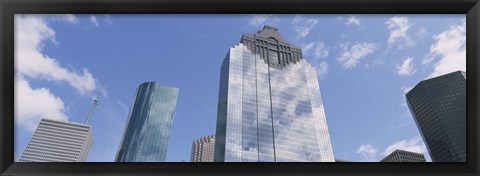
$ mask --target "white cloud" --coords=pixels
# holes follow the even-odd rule
[[[44,15],[35,15],[38,17],[46,18],[50,18],[54,20],[60,21],[64,21],[69,23],[72,24],[78,24],[79,22],[79,20],[75,15],[71,14],[46,14]]]
[[[421,153],[425,155],[425,156],[429,154],[428,153],[426,147],[421,138],[421,137],[417,136],[409,140],[403,140],[396,142],[393,144],[385,148],[383,153],[381,153],[382,157],[386,156],[392,152],[398,149],[412,152]],[[369,144],[364,144],[359,147],[356,152],[357,154],[361,154],[363,158],[364,161],[378,161],[377,156],[378,158],[379,154],[377,150],[373,145]]]
[[[408,93],[412,88],[413,90],[413,86],[409,86],[411,87],[401,87],[401,89],[404,94]]]
[[[417,36],[419,38],[423,38],[427,36],[428,35],[428,31],[424,28],[422,28],[424,27],[420,28],[415,32],[415,36]]]
[[[384,64],[384,60],[380,58],[375,59],[372,63],[374,64],[372,65],[383,65]]]
[[[376,161],[377,151],[376,147],[375,149],[371,144],[363,144],[365,145],[361,145],[357,150],[356,153],[362,155],[365,161]]]
[[[61,66],[57,60],[48,56],[41,52],[47,40],[59,45],[55,38],[55,31],[47,25],[46,18],[65,21],[69,23],[76,23],[76,17],[72,15],[53,16],[45,15],[15,15],[15,59],[15,84],[15,97],[14,102],[15,108],[15,124],[33,132],[41,119],[45,118],[68,121],[68,108],[60,97],[56,96],[48,88],[42,87],[35,88],[30,85],[29,80],[64,81],[80,93],[88,93],[96,88],[95,80],[90,72],[84,68],[82,74],[72,71],[72,67],[69,69]]]
[[[312,49],[316,42],[312,42],[307,44],[302,44],[301,46],[303,54],[309,55],[309,51]]]
[[[26,79],[20,75],[16,75],[14,81],[15,94],[14,103],[15,108],[14,112],[15,116],[15,123],[31,131],[35,130],[39,122],[43,118],[58,120],[68,120],[68,117],[65,113],[65,106],[63,101],[57,96],[53,95],[48,88],[32,88]]]
[[[373,60],[371,60],[371,61],[364,64],[364,67],[368,69],[373,68],[376,66],[382,65],[384,64],[384,60],[381,58],[377,58]]]
[[[90,17],[90,22],[92,22],[95,26],[96,27],[100,26],[99,25],[98,21],[97,20],[96,16],[92,15]]]
[[[259,15],[254,15],[249,21],[248,26],[254,27],[256,28],[260,28],[264,26],[262,25],[268,25],[275,26],[280,20],[279,18],[275,17],[273,16],[275,15],[267,14],[257,14]]]
[[[402,16],[396,16],[391,18],[384,24],[388,25],[387,27],[390,31],[390,35],[388,41],[388,46],[391,46],[399,40],[403,40],[403,44],[402,42],[397,48],[401,49],[406,46],[413,46],[414,44],[413,40],[411,38],[407,33],[412,24],[409,23],[409,21],[408,17]]]
[[[124,115],[128,115],[129,111],[129,110],[126,104],[124,103],[122,102],[124,101],[118,100],[117,99],[117,103],[121,108],[122,110]],[[178,117],[178,114],[177,115]]]
[[[359,60],[372,53],[376,50],[377,46],[377,44],[373,43],[368,43],[362,42],[364,43],[358,43],[354,45],[353,45],[350,49],[348,44],[343,44],[340,46],[344,49],[343,50],[339,57],[337,57],[337,62],[338,60],[341,64],[342,62],[343,67],[349,69],[354,68],[357,64]]]
[[[318,77],[320,78],[324,78],[328,72],[328,63],[327,65],[326,61],[324,61],[322,62],[315,67],[317,74]]]
[[[359,25],[361,24],[360,21],[356,16],[352,15],[347,18],[347,22],[345,24],[349,26],[353,24],[358,26]]]
[[[427,58],[423,59],[423,64],[427,64],[434,60],[435,58],[440,57],[439,61],[434,64],[434,71],[427,77],[429,78],[434,77],[455,71],[460,70],[466,71],[466,23],[464,18],[462,24],[456,25],[451,25],[448,30],[444,31],[437,35],[434,35],[433,38],[436,42],[430,47],[430,52]]]
[[[66,15],[62,15],[62,19],[68,22],[73,24],[77,24],[79,20],[78,21],[78,17],[77,19],[76,16],[72,14],[64,14]]]
[[[400,105],[402,107],[408,108],[408,105],[405,99]],[[407,115],[410,111],[407,111],[409,112],[406,112]],[[407,91],[407,93],[408,93],[408,92]]]
[[[398,149],[413,152],[419,153],[428,154],[427,151],[426,147],[422,140],[419,136],[417,136],[409,140],[403,140],[396,142],[393,144],[389,146],[384,150],[383,155],[385,156]]]
[[[316,24],[317,24],[318,20],[314,19],[309,19],[305,18],[300,15],[296,15],[293,20],[292,23],[294,31],[297,33],[297,38],[303,38],[307,36]]]
[[[317,59],[322,58],[326,58],[329,54],[329,48],[325,46],[326,45],[322,42],[320,41],[318,42],[317,43],[315,49],[313,53],[313,56]]]
[[[113,23],[112,19],[110,15],[105,15],[105,18],[108,24],[110,25],[114,24]]]
[[[261,15],[257,15],[250,19],[249,24],[251,26],[257,27],[259,26],[268,20],[272,15],[263,14]]]
[[[83,93],[94,90],[96,86],[95,80],[90,72],[85,68],[82,69],[83,73],[78,73],[76,72],[61,66],[57,59],[50,57],[42,52],[43,47],[45,42],[48,41],[58,44],[55,38],[55,31],[49,27],[42,16],[28,15],[15,15],[15,70],[19,73],[30,78],[37,79],[43,79],[51,81],[66,81],[71,86],[81,93]]]
[[[313,42],[306,44],[302,44],[302,51],[304,55],[313,55],[314,59],[315,59],[314,63],[317,75],[320,78],[324,78],[325,76],[328,72],[328,66],[329,66],[326,61],[323,61],[319,63],[318,64],[319,60],[317,59],[322,59],[327,57],[329,53],[328,51],[329,49],[330,48],[326,47],[322,41],[317,41],[319,42]]]
[[[398,75],[405,76],[414,74],[417,71],[413,68],[413,64],[412,62],[413,58],[412,57],[408,57],[403,61],[402,65],[397,65],[396,67],[397,71],[396,71]]]
[[[317,41],[319,42],[313,42],[306,44],[302,44],[302,50],[303,54],[308,55],[313,55],[315,59],[321,59],[326,58],[329,54],[329,47],[325,46],[325,44],[321,41]],[[311,54],[310,51],[313,51]]]
[[[338,21],[342,21],[344,17],[340,15],[337,15],[337,19]]]

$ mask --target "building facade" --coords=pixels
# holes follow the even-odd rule
[[[352,162],[352,161],[340,159],[335,159],[335,162]]]
[[[335,162],[317,77],[316,69],[303,58],[301,49],[287,42],[279,33],[277,28],[266,26],[255,34],[243,34],[240,43],[229,49],[221,68],[216,134],[216,142],[214,156],[215,162]]]
[[[466,162],[466,73],[462,71],[457,71],[451,73],[422,81],[406,94],[407,102],[413,117],[426,145],[433,162]]]
[[[191,158],[191,162],[213,162],[214,160],[214,155],[215,139],[215,135],[212,135],[204,137],[195,139],[192,144]]]
[[[141,84],[136,91],[134,100],[129,115],[122,140],[121,140],[115,161],[118,162],[164,162],[166,158],[168,143],[171,132],[171,127],[173,122],[179,90],[178,88],[164,86],[154,82],[147,82]]]
[[[388,155],[383,159],[379,162],[426,162],[426,160],[423,154],[407,151],[403,150],[399,150],[397,149]]]
[[[92,133],[91,128],[89,125],[72,122],[52,120],[48,119],[42,119],[39,124],[20,159],[19,162],[85,162],[88,156],[92,142]]]

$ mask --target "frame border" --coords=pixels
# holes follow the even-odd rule
[[[0,0],[0,16],[1,37],[0,51],[1,55],[0,82],[0,95],[1,99],[0,114],[0,175],[10,176],[17,175],[102,175],[106,176],[121,175],[244,175],[316,175],[320,174],[333,176],[349,174],[361,176],[374,175],[389,175],[393,176],[409,174],[409,175],[468,176],[479,175],[480,162],[478,162],[479,154],[479,104],[479,57],[480,5],[479,0],[314,0],[245,0],[241,1],[231,0],[205,0],[201,2],[197,0],[143,0],[137,1],[127,0]],[[41,163],[14,163],[14,92],[14,63],[14,14],[68,14],[80,14],[196,14],[267,14],[271,13],[284,14],[325,14],[329,13],[342,14],[453,14],[466,14],[466,40],[468,80],[467,85],[467,150],[469,154],[466,163],[363,163],[359,162],[345,163],[180,163]]]

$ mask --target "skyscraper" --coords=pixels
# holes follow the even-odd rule
[[[335,159],[335,162],[352,162],[352,161],[340,159]]]
[[[243,34],[240,43],[229,49],[221,68],[216,134],[215,157],[215,162],[308,162],[312,161],[325,162],[335,162],[334,158],[316,72],[313,66],[303,59],[301,49],[287,42],[279,33],[276,27],[266,26],[255,34]]]
[[[179,91],[178,88],[164,86],[154,82],[147,82],[141,84],[137,89],[130,113],[128,118],[123,137],[120,144],[115,161],[118,162],[163,162],[165,161],[171,129]]]
[[[433,162],[466,162],[466,73],[462,71],[457,71],[451,73],[422,81],[406,94],[407,102],[413,117],[426,145]]]
[[[20,162],[82,162],[86,161],[92,142],[92,133],[91,128],[89,125],[72,122],[52,120],[48,119],[42,119],[39,124],[19,161]]]
[[[201,137],[203,138],[198,138],[193,141],[191,155],[191,162],[213,162],[214,160],[214,155],[215,139],[215,135],[209,135],[211,136]]]
[[[379,162],[426,162],[425,158],[423,154],[407,151],[403,150],[399,150],[397,149],[388,155],[383,159]]]

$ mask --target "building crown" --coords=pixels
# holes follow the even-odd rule
[[[242,35],[241,42],[244,45],[253,53],[259,55],[264,61],[264,62],[269,64],[269,66],[277,68],[283,68],[290,64],[294,64],[299,61],[303,58],[301,49],[285,40],[282,35],[278,32],[278,28],[266,25],[265,25],[262,30],[257,31],[257,33],[253,34],[246,33]]]

